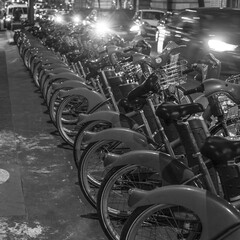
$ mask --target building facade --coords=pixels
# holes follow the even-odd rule
[[[141,9],[146,8],[153,8],[172,11],[187,8],[197,7],[201,6],[208,7],[227,7],[240,8],[240,0],[74,0],[74,9],[81,8],[93,8],[91,7],[100,8],[120,8],[118,7],[127,8]]]

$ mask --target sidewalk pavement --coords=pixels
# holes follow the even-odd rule
[[[22,60],[19,55],[18,50],[16,45],[12,44],[12,31],[2,31],[0,35],[0,97],[1,101],[0,108],[0,240],[29,240],[33,239],[62,240],[104,240],[106,239],[96,217],[96,212],[85,201],[81,194],[77,181],[77,173],[74,164],[72,150],[63,147],[63,141],[50,121],[46,106],[44,104],[40,94],[34,84],[30,74],[24,65]]]

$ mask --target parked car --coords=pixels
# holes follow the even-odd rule
[[[136,11],[134,16],[133,19],[138,26],[139,24],[141,35],[147,38],[155,39],[157,28],[158,25],[160,20],[162,19],[165,13],[165,12],[160,10],[154,9],[143,9]]]
[[[10,4],[6,9],[6,14],[4,20],[4,25],[7,29],[11,29],[11,24],[13,23],[16,12],[18,12],[20,19],[20,20],[25,21],[27,19],[28,15],[28,6],[25,4]]]
[[[220,8],[193,8],[183,10],[171,16],[162,24],[158,25],[157,40],[157,50],[159,54],[170,40],[182,45],[186,45],[186,47],[182,48],[181,55],[187,59],[189,63],[193,63],[202,58],[206,53],[211,53],[222,62],[222,74],[233,74],[240,73],[240,9]]]

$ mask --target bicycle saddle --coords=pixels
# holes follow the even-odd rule
[[[134,100],[139,97],[145,97],[143,96],[151,91],[155,93],[159,91],[158,82],[158,78],[155,74],[151,74],[143,83],[131,91],[130,92],[127,97],[130,102]]]
[[[171,102],[167,102],[158,106],[156,110],[156,114],[159,118],[164,120],[166,123],[170,123],[174,121],[175,120],[179,120],[193,114],[203,112],[204,110],[203,106],[199,103],[180,104],[178,105]]]
[[[233,139],[233,140],[218,136],[211,136],[206,139],[206,140],[201,149],[201,153],[206,157],[212,160],[212,162],[216,165],[222,164],[226,165],[228,160],[232,160],[240,155],[240,139],[236,140]]]

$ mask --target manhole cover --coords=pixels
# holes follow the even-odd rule
[[[0,184],[1,184],[5,182],[9,179],[10,175],[9,172],[3,169],[0,169]]]

